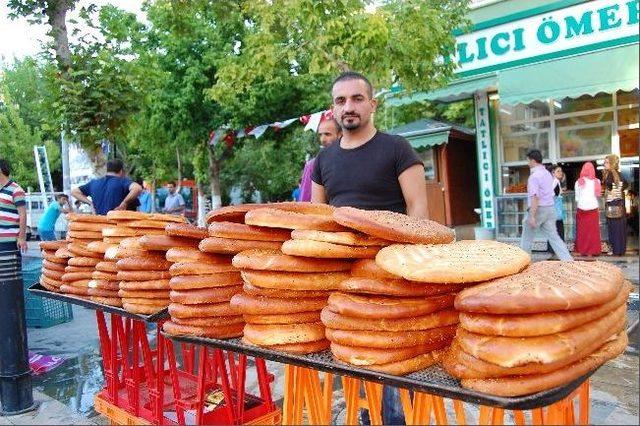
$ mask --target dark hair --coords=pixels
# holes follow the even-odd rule
[[[0,158],[0,170],[5,176],[9,176],[11,173],[11,169],[9,163],[6,159]]]
[[[367,87],[367,92],[371,100],[373,97],[373,87],[370,81],[362,74],[357,72],[351,71],[341,73],[332,83],[332,89],[335,85],[335,84],[341,81],[356,80],[361,80],[365,82]]]
[[[63,198],[67,199],[68,201],[69,197],[67,194],[58,194],[57,196],[56,194],[56,199],[59,200]]]
[[[541,152],[537,149],[532,149],[527,152],[526,156],[527,158],[535,161],[536,163],[541,164],[543,160]]]
[[[335,128],[338,134],[342,132],[342,129],[340,125],[336,119],[332,117],[333,118],[327,118],[322,121],[321,122],[321,123],[325,122],[329,122],[332,123]]]
[[[107,172],[118,173],[122,171],[124,167],[122,160],[118,159],[114,159],[107,162]]]

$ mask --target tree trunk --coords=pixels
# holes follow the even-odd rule
[[[180,153],[180,152],[177,146],[176,149],[177,169],[178,176],[177,183],[177,190],[179,191],[181,186],[182,178],[182,167]]]
[[[207,191],[206,185],[201,181],[197,181],[197,188],[198,192],[197,197],[198,206],[197,213],[197,222],[198,226],[206,226],[205,218],[207,211],[207,199],[206,195]]]
[[[69,47],[68,36],[66,24],[66,14],[73,2],[69,0],[59,0],[57,1],[49,1],[46,12],[51,28],[51,35],[54,40],[54,49],[56,53],[56,59],[65,79],[71,66],[71,53]]]
[[[208,147],[209,167],[210,182],[211,192],[211,209],[214,210],[221,206],[220,176],[219,178],[221,161],[217,160],[212,149]]]

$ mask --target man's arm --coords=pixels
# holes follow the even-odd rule
[[[415,164],[404,171],[397,177],[400,184],[407,208],[407,215],[414,217],[427,219],[429,218],[428,209],[426,188],[426,184],[424,176],[424,166],[421,164]]]
[[[327,200],[325,190],[323,185],[320,185],[315,182],[312,181],[312,187],[311,202],[316,203],[327,204]]]
[[[532,195],[531,197],[531,201],[529,209],[528,222],[531,227],[534,228],[536,227],[536,218],[535,220],[537,210],[539,205],[539,199],[537,195]]]
[[[132,182],[129,186],[129,192],[122,202],[113,210],[126,210],[128,204],[136,198],[143,190],[142,186],[135,182]]]
[[[90,199],[81,191],[80,187],[76,187],[71,190],[71,195],[78,200],[86,204],[92,205],[92,203]]]
[[[27,248],[26,237],[26,230],[27,218],[26,207],[23,205],[17,207],[19,218],[19,232],[17,242],[18,247],[22,252],[26,252]]]

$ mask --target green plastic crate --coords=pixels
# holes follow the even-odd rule
[[[42,263],[42,259],[33,257],[24,257],[22,263],[26,319],[27,327],[38,328],[45,328],[71,321],[73,317],[72,305],[66,302],[41,297],[30,293],[27,289],[39,281]]]

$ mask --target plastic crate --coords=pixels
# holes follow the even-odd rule
[[[27,291],[29,287],[38,282],[41,272],[42,259],[31,257],[24,257],[22,265],[25,305],[25,311],[27,327],[38,328],[45,328],[71,321],[73,317],[72,305],[66,302],[44,298],[34,295]]]
[[[101,394],[99,394],[94,397],[94,407],[95,411],[103,415],[109,419],[111,425],[147,425],[152,424],[147,421],[131,414],[122,408],[110,403],[101,396]]]

